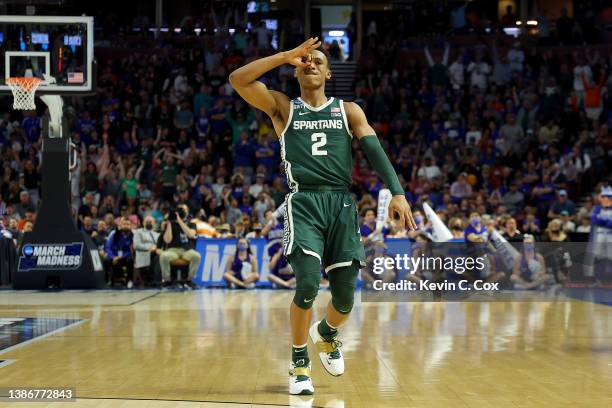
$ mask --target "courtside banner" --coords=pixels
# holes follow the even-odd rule
[[[223,275],[226,271],[228,262],[231,262],[236,251],[236,247],[237,239],[210,239],[198,238],[196,245],[196,250],[201,254],[201,260],[195,280],[196,284],[205,285],[215,285],[224,284]],[[280,241],[273,241],[269,242],[264,238],[249,240],[252,254],[255,256],[260,276],[260,282],[268,282],[269,262],[268,248]]]

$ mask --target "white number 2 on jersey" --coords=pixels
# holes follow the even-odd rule
[[[311,139],[313,143],[311,152],[313,156],[320,156],[327,155],[327,150],[322,150],[321,148],[326,145],[327,141],[327,137],[325,133],[320,132],[311,134]]]

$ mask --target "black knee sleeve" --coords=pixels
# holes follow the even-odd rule
[[[350,313],[353,307],[356,285],[356,280],[360,269],[358,261],[354,261],[352,265],[345,267],[341,267],[330,270],[328,273],[332,298],[332,305],[339,313],[346,314]]]
[[[294,272],[296,279],[296,289],[293,301],[297,306],[303,309],[310,309],[317,295],[319,287],[321,265],[319,259],[311,255],[306,254],[300,249],[298,249],[287,258]]]

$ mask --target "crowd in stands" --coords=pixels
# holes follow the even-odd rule
[[[415,59],[402,64],[395,60],[397,46],[372,32],[361,57],[355,88],[355,101],[363,107],[397,171],[421,230],[426,231],[429,223],[420,211],[427,202],[450,228],[463,231],[466,240],[481,239],[481,222],[503,232],[509,240],[529,233],[537,241],[568,241],[574,232],[590,232],[593,205],[611,169],[612,145],[609,129],[612,124],[612,54],[608,51],[543,51],[517,43],[506,49],[497,40],[467,49],[424,50],[422,63]],[[71,173],[71,200],[78,227],[90,235],[113,266],[129,274],[126,282],[133,280],[136,236],[141,243],[145,230],[158,231],[143,250],[161,256],[164,282],[169,280],[169,264],[176,257],[164,254],[158,240],[168,230],[161,224],[174,214],[179,203],[188,206],[185,215],[193,224],[173,232],[192,240],[193,233],[205,237],[253,238],[283,231],[272,212],[281,205],[288,191],[280,160],[280,146],[270,120],[263,113],[250,108],[230,87],[227,76],[235,68],[272,51],[267,30],[230,33],[222,26],[205,40],[203,48],[164,49],[159,53],[140,52],[99,61],[97,97],[65,101],[73,106],[70,122],[71,138],[81,152],[78,165]],[[6,110],[0,121],[0,226],[18,241],[22,233],[32,229],[39,200],[42,110],[19,113]],[[383,188],[355,141],[352,189],[365,224],[373,222],[367,210],[376,208],[379,191]],[[284,66],[262,78],[266,85],[295,97],[298,91],[292,67]],[[236,286],[249,286],[258,278],[257,271],[247,267],[241,278],[232,278],[231,268],[250,264],[247,241],[241,241],[244,246],[228,270],[227,280]],[[418,237],[390,222],[384,232],[385,238]],[[128,249],[133,253],[129,267],[121,259]],[[277,257],[275,267],[286,270],[288,265]],[[120,245],[107,237],[123,233]],[[292,285],[289,271],[282,281]],[[364,238],[374,232],[361,229]],[[191,249],[186,244],[179,256]]]
[[[419,0],[398,5],[392,10],[376,12],[363,16],[366,26],[365,35],[384,39],[386,43],[397,42],[402,49],[414,47],[416,38],[427,37],[469,35],[484,35],[503,32],[504,28],[518,29],[522,34],[537,34],[537,42],[541,45],[560,45],[597,44],[605,42],[606,24],[609,24],[610,4],[604,0],[595,0],[574,2],[572,13],[565,7],[543,8],[530,8],[526,13],[526,20],[522,21],[520,12],[511,5],[507,5],[500,18],[497,18],[499,12],[497,3],[488,2],[451,2],[444,0]],[[527,26],[526,21],[534,22],[538,25]]]

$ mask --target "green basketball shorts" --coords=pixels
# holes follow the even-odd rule
[[[286,198],[284,233],[284,254],[287,256],[299,249],[310,255],[317,257],[327,272],[339,267],[350,266],[356,259],[363,267],[365,264],[365,254],[359,230],[359,223],[356,205],[351,195],[345,189],[336,189],[336,191],[325,191],[324,187],[316,187],[312,190],[306,190],[300,185],[300,191],[288,194]]]

